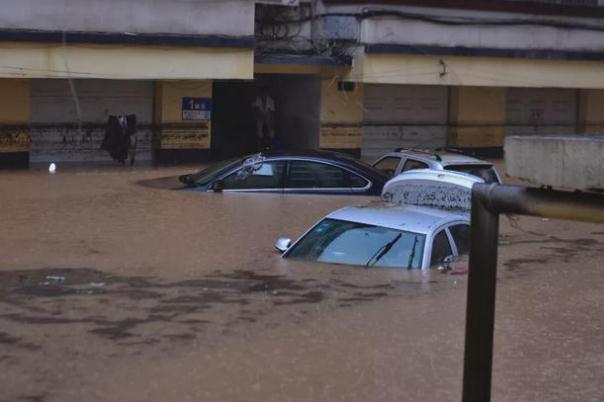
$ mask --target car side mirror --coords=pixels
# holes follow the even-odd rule
[[[210,187],[214,192],[221,192],[224,188],[224,183],[222,180],[218,180],[214,182],[213,182]]]
[[[282,237],[281,237],[279,238],[278,238],[274,245],[275,249],[280,252],[283,253],[291,246],[291,239]]]
[[[457,258],[453,255],[446,256],[448,257],[443,258],[443,263],[445,264],[449,264],[453,263],[456,259]]]
[[[451,270],[452,269],[451,264],[455,262],[457,259],[457,257],[453,255],[448,255],[450,256],[447,256],[442,259],[442,263],[438,266],[438,270],[442,272],[446,272]]]
[[[178,177],[179,181],[188,186],[190,186],[194,184],[194,180],[192,175],[190,174],[185,174],[187,175],[182,175]]]

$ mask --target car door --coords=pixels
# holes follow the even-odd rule
[[[371,183],[367,179],[345,169],[331,164],[312,160],[290,160],[284,191],[294,193],[322,193],[339,194],[364,193],[370,187]]]
[[[229,192],[282,192],[285,174],[286,164],[286,160],[271,160],[269,161],[264,161],[248,166],[241,167],[222,178],[222,190]]]

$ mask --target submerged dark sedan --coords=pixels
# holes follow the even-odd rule
[[[269,151],[217,163],[197,173],[180,176],[179,180],[190,190],[203,191],[233,191],[287,193],[352,194],[365,195],[380,195],[383,186],[389,178],[386,174],[348,155],[324,151],[286,152]]]

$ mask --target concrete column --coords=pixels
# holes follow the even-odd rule
[[[14,79],[9,78],[0,80],[0,167],[27,167],[30,138],[28,127],[31,119],[30,98],[30,83],[29,79]]]
[[[204,118],[205,108],[210,104],[209,116],[211,116],[212,80],[200,80],[198,81],[157,81],[155,89],[155,100],[154,123],[158,128],[155,133],[154,144],[156,161],[186,161],[189,156],[197,155],[209,152],[211,136],[211,118]],[[196,109],[196,105],[201,108]]]
[[[497,87],[451,87],[450,94],[449,119],[450,124],[448,141],[449,145],[464,148],[502,148],[504,140],[504,133],[506,102],[506,89]]]
[[[321,122],[320,141],[320,148],[338,150],[355,153],[359,153],[361,146],[361,135],[363,119],[363,87],[361,83],[338,83],[338,81],[331,79],[324,79],[321,85],[321,107],[320,118]]]
[[[579,93],[578,133],[582,134],[604,134],[604,90],[598,89],[582,89]]]

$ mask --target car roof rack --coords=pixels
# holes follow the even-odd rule
[[[442,161],[442,159],[440,155],[436,152],[432,152],[427,150],[423,150],[412,148],[407,148],[401,147],[395,149],[395,152],[409,151],[414,152],[420,153],[432,156],[438,161]]]
[[[456,147],[444,147],[440,148],[437,148],[436,151],[455,153],[463,155],[472,157],[476,157],[475,153],[467,150]]]

